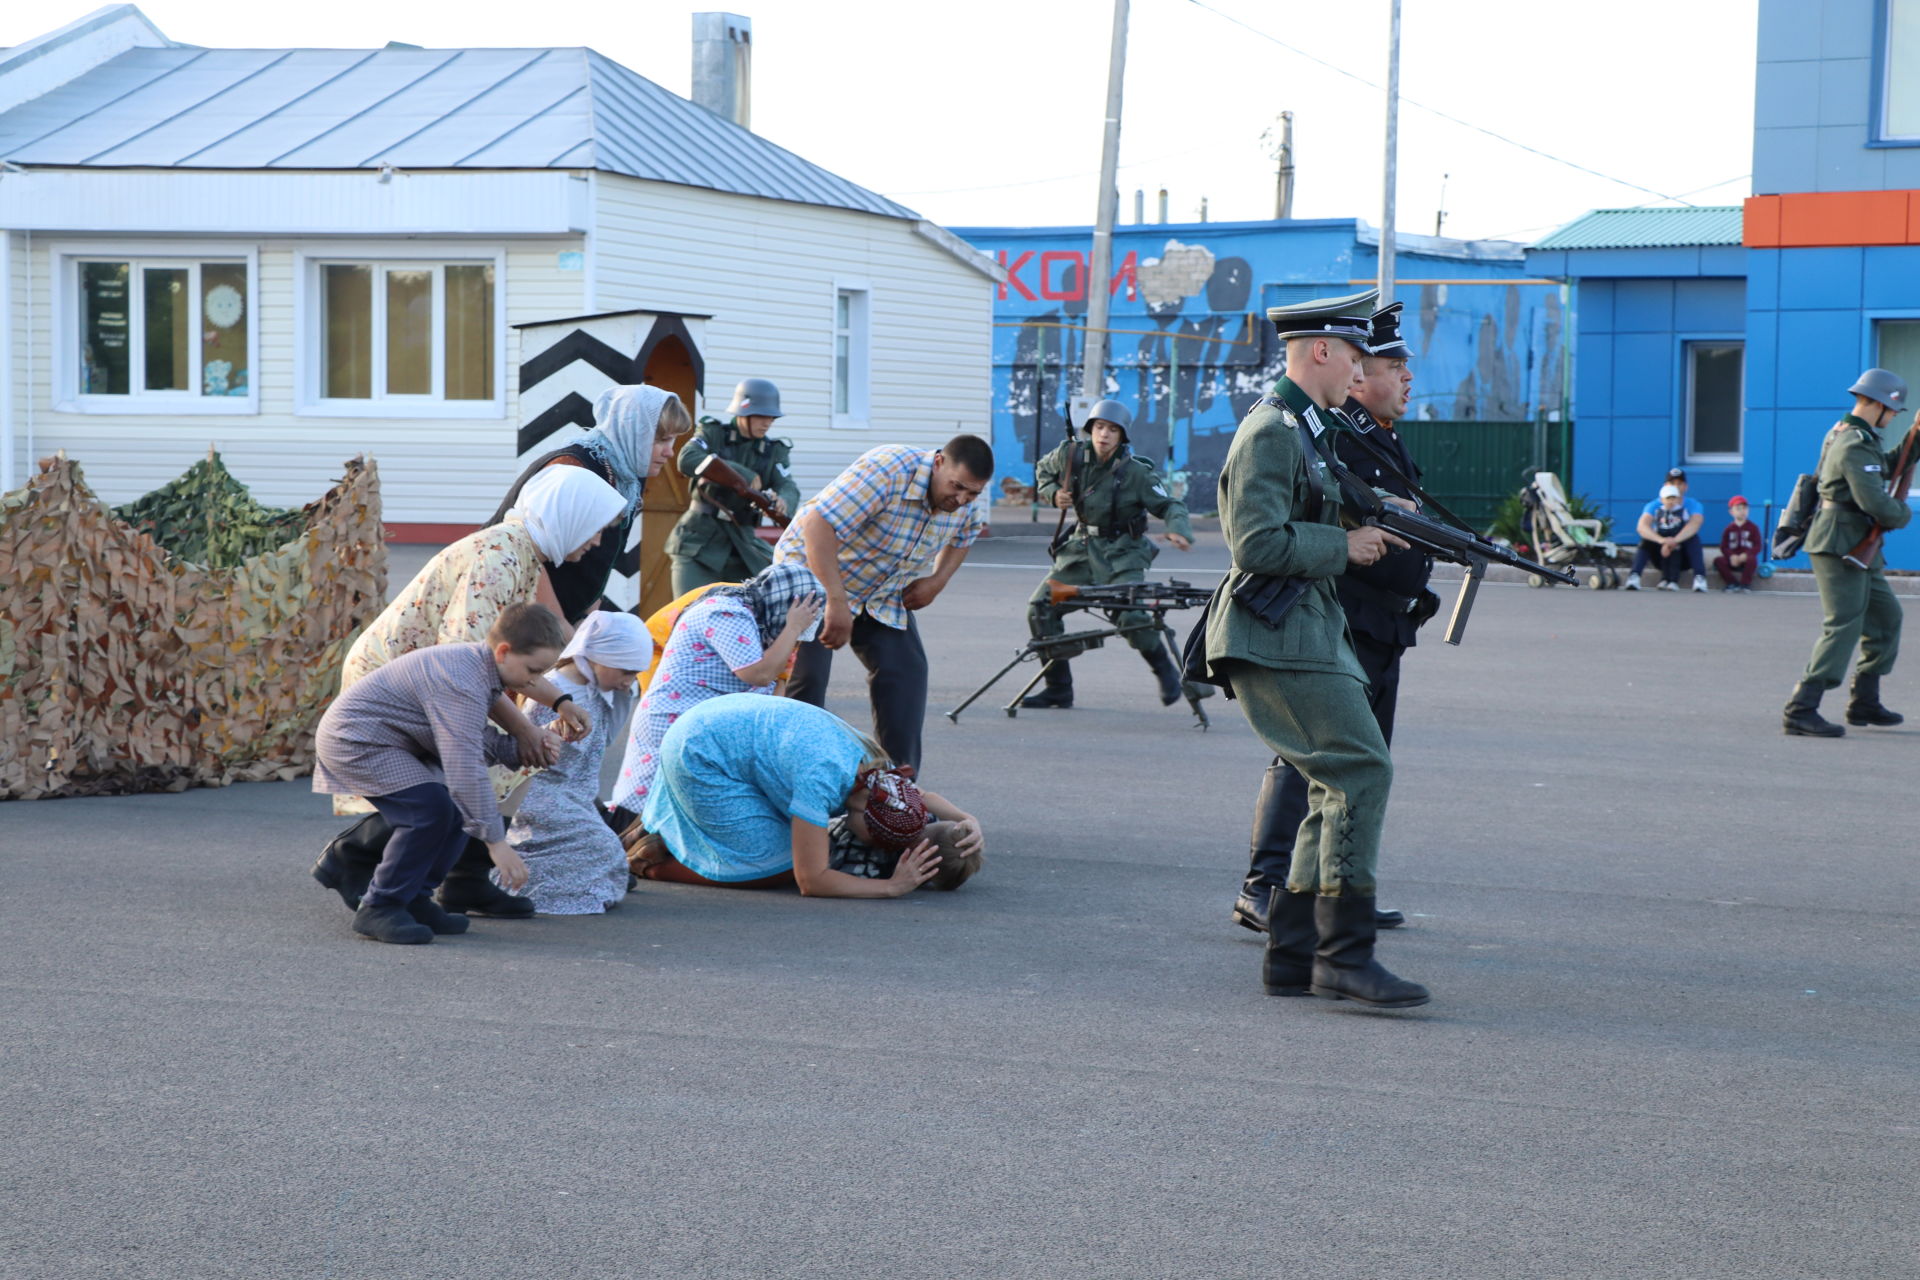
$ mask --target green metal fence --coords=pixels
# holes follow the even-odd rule
[[[1576,492],[1570,471],[1572,423],[1564,421],[1408,421],[1399,424],[1400,434],[1423,473],[1422,486],[1472,526],[1484,530],[1493,522],[1499,503],[1520,490],[1537,470],[1550,470],[1558,474],[1569,493]]]

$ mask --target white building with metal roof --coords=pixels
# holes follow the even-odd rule
[[[66,448],[104,498],[124,501],[176,475],[212,443],[263,501],[293,505],[322,493],[344,457],[367,450],[380,460],[389,521],[403,537],[438,538],[488,519],[524,453],[579,426],[598,387],[647,375],[719,413],[738,378],[761,374],[781,384],[801,489],[810,492],[865,449],[882,442],[938,443],[959,430],[987,432],[993,290],[998,268],[913,212],[761,138],[745,127],[747,20],[724,14],[696,15],[696,98],[738,115],[739,122],[672,93],[589,49],[209,49],[173,44],[133,5],[116,5],[0,55],[0,352],[0,489],[21,482],[32,458]]]

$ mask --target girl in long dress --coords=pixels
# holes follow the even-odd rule
[[[593,730],[563,748],[557,761],[529,779],[506,836],[525,864],[528,880],[523,893],[541,914],[597,914],[617,905],[626,892],[629,875],[621,842],[597,806],[603,754],[628,719],[637,696],[635,678],[651,662],[653,646],[644,624],[634,615],[602,611],[586,616],[548,677],[560,690],[592,708]],[[554,712],[535,707],[530,716],[538,728],[553,723]]]

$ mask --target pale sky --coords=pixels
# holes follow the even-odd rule
[[[1433,233],[1445,173],[1446,234],[1533,240],[1591,208],[1663,203],[1661,194],[1699,204],[1736,203],[1750,191],[1756,0],[1403,0],[1398,226],[1403,233]],[[753,128],[767,138],[949,226],[1087,224],[1094,216],[1112,0],[978,0],[958,7],[883,0],[742,0],[754,27]],[[1135,188],[1146,188],[1149,220],[1164,185],[1173,221],[1194,220],[1202,196],[1214,221],[1271,218],[1275,169],[1263,136],[1283,109],[1295,112],[1296,217],[1381,217],[1385,92],[1340,72],[1385,85],[1388,0],[1133,0],[1119,181],[1122,222],[1130,220]],[[539,5],[418,0],[331,0],[319,6],[237,5],[230,0],[149,0],[140,7],[174,41],[221,47],[376,47],[392,39],[431,47],[588,45],[676,92],[688,93],[692,6],[643,0]],[[52,0],[0,8],[0,46],[15,44],[92,11],[88,0]],[[1588,173],[1477,132],[1475,126],[1595,172]],[[1341,69],[1328,69],[1256,31]]]

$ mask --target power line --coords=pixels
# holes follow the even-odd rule
[[[1610,182],[1682,204],[1689,203],[1684,199],[1610,175],[1535,147],[1402,95],[1399,100],[1450,122],[1541,157]],[[1297,55],[1368,87],[1384,91],[1384,86],[1280,39],[1201,0],[1187,0],[1192,4]]]

